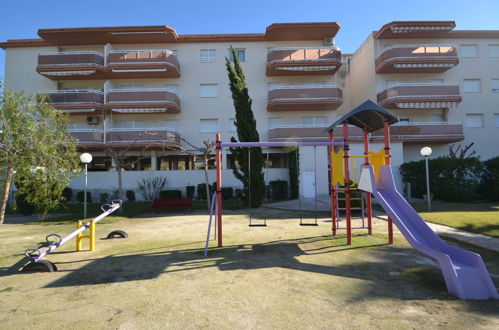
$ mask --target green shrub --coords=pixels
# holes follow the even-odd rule
[[[182,198],[181,190],[161,190],[159,196],[160,194],[160,198]]]
[[[477,197],[477,193],[483,173],[483,166],[479,159],[475,157],[462,158],[448,157],[441,157],[429,160],[430,189],[434,199],[439,200],[460,202],[473,200]],[[400,168],[400,172],[402,176],[402,180],[411,184],[411,195],[420,198],[426,193],[426,183],[425,160],[403,163]]]
[[[186,196],[187,198],[191,198],[191,200],[194,196],[195,192],[195,186],[186,186]]]
[[[237,188],[236,188],[234,192],[234,195],[236,199],[242,201],[243,199],[244,194],[243,193],[243,189]]]
[[[271,189],[272,199],[275,200],[283,200],[288,198],[288,182],[284,180],[277,180],[273,181],[270,181],[269,184]]]
[[[485,198],[492,200],[499,201],[499,156],[492,158],[487,160],[483,162],[485,168],[483,177],[482,181],[482,185]]]
[[[109,194],[104,192],[105,193],[101,193],[100,196],[100,202],[103,203],[107,203],[109,200]]]
[[[231,187],[223,187],[222,190],[222,199],[224,200],[228,200],[233,199],[233,188]]]
[[[290,189],[291,199],[297,199],[299,196],[299,164],[300,162],[299,157],[298,148],[294,150],[289,151],[288,156],[288,162],[290,182]]]
[[[35,212],[35,206],[27,201],[24,195],[22,194],[17,194],[15,199],[16,201],[16,205],[15,209],[20,213],[25,216],[29,216]]]
[[[126,192],[126,196],[127,200],[128,201],[132,202],[136,200],[135,191],[131,190],[127,190]]]
[[[69,187],[67,187],[63,189],[62,194],[63,199],[64,197],[64,202],[70,202],[72,200],[73,192],[71,188]]]
[[[76,196],[76,200],[81,203],[85,202],[84,201],[84,191],[79,191]],[[92,201],[92,196],[90,192],[88,190],[87,193],[87,203],[91,203]]]

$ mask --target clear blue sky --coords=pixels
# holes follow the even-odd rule
[[[319,0],[292,0],[282,1],[262,0],[238,1],[217,0],[205,1],[179,0],[86,0],[82,1],[62,0],[18,0],[16,1],[4,1],[0,6],[0,41],[23,38],[37,38],[37,29],[44,28],[145,25],[166,25],[172,27],[180,34],[243,33],[263,33],[268,25],[277,22],[305,22],[336,21],[342,26],[335,40],[344,53],[353,53],[365,39],[370,31],[376,30],[386,23],[396,20],[455,20],[459,30],[499,30],[499,0],[453,0],[420,0],[414,1],[392,0],[349,1]],[[4,68],[4,51],[0,49],[0,80],[3,76]]]

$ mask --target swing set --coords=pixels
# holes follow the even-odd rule
[[[373,165],[376,178],[381,165],[390,165],[390,143],[389,120],[384,120],[384,149],[378,152],[369,151],[369,133],[366,127],[363,131],[364,155],[350,155],[349,138],[349,124],[341,119],[328,128],[329,141],[294,141],[272,142],[222,142],[220,133],[216,134],[216,191],[214,195],[216,219],[217,234],[217,247],[223,247],[222,222],[222,149],[232,147],[246,148],[259,147],[297,147],[296,151],[298,154],[298,148],[304,146],[314,146],[314,167],[316,171],[316,146],[328,146],[328,154],[329,170],[328,177],[329,195],[331,210],[332,235],[336,235],[339,228],[339,209],[345,210],[347,245],[352,244],[352,229],[357,229],[352,227],[352,193],[361,193],[353,187],[356,183],[356,159],[364,158],[364,165]],[[372,236],[372,194],[365,191],[365,196],[367,212],[367,224],[368,234]],[[341,123],[343,127],[343,142],[334,141],[333,128]],[[298,200],[300,212],[300,225],[317,226],[317,212],[315,212],[315,223],[304,223],[301,211],[301,196]],[[388,238],[389,244],[393,244],[393,222],[389,217],[388,222]],[[345,208],[339,207],[339,194],[344,194]],[[250,227],[266,226],[266,217],[263,224],[254,224],[250,213]],[[251,173],[251,149],[248,149],[248,163],[249,173]],[[350,159],[352,159],[354,180],[350,178]],[[317,189],[315,184],[315,211],[317,211]],[[335,146],[341,147],[342,151],[337,152],[333,151]],[[251,189],[248,193],[249,202],[251,197]],[[362,220],[364,229],[364,213],[362,213]],[[248,180],[252,180],[250,174]]]

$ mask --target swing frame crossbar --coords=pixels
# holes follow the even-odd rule
[[[216,210],[217,215],[218,241],[218,247],[223,247],[222,234],[222,198],[221,194],[222,188],[222,148],[238,147],[242,148],[261,147],[290,147],[311,146],[315,147],[320,146],[327,146],[330,153],[334,146],[339,146],[343,145],[342,142],[335,142],[331,139],[328,141],[294,141],[272,142],[221,142],[221,136],[218,132],[216,136],[216,182],[217,186],[216,191],[217,196],[215,200],[217,205]],[[317,226],[317,215],[314,223],[304,223],[300,213],[300,226]],[[250,213],[250,227],[266,227],[266,218],[263,224],[253,224]],[[332,196],[331,199],[331,204],[332,203]],[[334,229],[334,235],[336,232]]]

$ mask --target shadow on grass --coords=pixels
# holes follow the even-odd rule
[[[238,270],[249,270],[278,268],[364,280],[357,285],[362,286],[350,300],[357,301],[385,298],[405,300],[457,300],[448,293],[440,270],[430,262],[415,263],[413,258],[426,258],[411,249],[389,246],[385,243],[373,243],[368,241],[352,246],[346,246],[344,238],[331,239],[328,235],[291,240],[284,240],[252,245],[237,245],[211,249],[209,258],[203,258],[203,249],[185,249],[163,252],[154,252],[138,251],[131,255],[116,255],[94,260],[46,286],[50,288],[147,280],[170,274],[187,272],[192,270],[213,268],[222,272]],[[301,257],[319,254],[330,256],[334,260],[336,253],[365,248],[367,253],[376,257],[376,261],[353,261],[337,265],[314,264],[300,261]],[[489,315],[499,315],[499,302],[487,301],[465,301],[471,310]],[[329,291],[334,295],[334,286]]]

